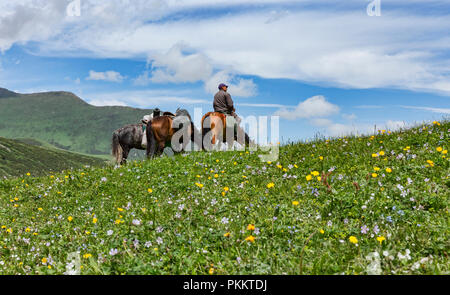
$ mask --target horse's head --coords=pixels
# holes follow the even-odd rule
[[[178,108],[176,111],[176,116],[184,116],[188,117],[190,121],[192,121],[191,117],[189,113],[186,109],[182,109]]]

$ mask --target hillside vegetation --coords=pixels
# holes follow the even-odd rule
[[[11,274],[106,274],[449,274],[449,166],[448,150],[450,122],[435,122],[417,128],[390,133],[381,131],[377,136],[352,137],[293,144],[281,147],[279,161],[271,163],[259,161],[258,152],[199,152],[139,162],[131,162],[125,166],[74,170],[45,177],[28,176],[0,182],[0,273]],[[78,269],[77,264],[73,257],[79,257],[81,265]]]
[[[0,88],[0,136],[13,139],[22,138],[29,138],[38,140],[66,150],[95,155],[105,155],[111,153],[111,139],[113,131],[125,125],[139,123],[143,116],[152,112],[152,110],[138,109],[127,107],[96,107],[88,104],[72,93],[64,92],[55,92],[28,94],[19,94]]]
[[[54,172],[59,172],[64,170],[81,168],[85,165],[102,166],[106,165],[106,160],[47,147],[42,146],[42,144],[32,139],[13,140],[0,137],[0,177],[8,177],[25,175],[27,173],[31,173],[36,176],[42,176]]]

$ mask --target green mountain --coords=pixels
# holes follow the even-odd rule
[[[22,138],[28,138],[51,144],[61,149],[95,155],[105,155],[111,153],[111,139],[113,131],[127,124],[138,123],[143,116],[152,112],[152,110],[127,107],[98,107],[90,105],[72,93],[66,92],[52,92],[29,94],[19,94],[0,87],[0,136],[13,139]]]
[[[42,144],[31,139],[15,140],[3,138],[0,137],[0,177],[9,176],[17,176],[24,175],[28,173],[35,176],[39,176],[47,174],[50,172],[59,172],[63,170],[82,168],[86,165],[93,166],[101,166],[105,164],[106,160],[100,158],[88,156],[62,150],[40,146]]]

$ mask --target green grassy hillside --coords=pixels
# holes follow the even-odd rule
[[[0,136],[8,138],[30,138],[51,144],[59,148],[88,154],[101,155],[110,154],[112,132],[121,127],[128,124],[138,123],[144,115],[151,113],[151,110],[137,109],[126,107],[96,107],[88,104],[72,93],[64,92],[54,92],[30,94],[18,94],[0,88]]]
[[[8,176],[7,177],[24,175],[30,173],[37,176],[49,174],[49,172],[58,172],[72,168],[80,168],[84,165],[91,165],[96,166],[105,165],[106,161],[102,159],[61,150],[41,146],[42,144],[34,140],[13,140],[0,137],[0,177]]]
[[[273,163],[261,162],[257,152],[199,152],[139,162],[131,162],[125,166],[74,170],[53,176],[41,177],[28,176],[13,180],[0,181],[0,274],[73,274],[79,271],[83,274],[449,274],[449,199],[450,191],[448,150],[450,122],[436,123],[393,133],[384,132],[372,137],[352,137],[293,144],[281,147],[279,160]]]

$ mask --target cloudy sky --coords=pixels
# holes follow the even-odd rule
[[[328,0],[299,0],[295,1],[273,0],[109,0],[28,0],[6,1],[0,0],[0,86],[23,93],[60,90],[71,91],[93,105],[118,105],[145,108],[157,107],[172,111],[181,106],[192,112],[198,106],[205,112],[212,110],[213,96],[220,82],[227,82],[240,116],[280,116],[281,141],[310,138],[317,134],[336,136],[352,132],[364,133],[377,127],[392,129],[419,122],[440,119],[450,115],[450,2],[446,0],[380,0],[381,16],[369,16],[367,7],[373,1],[363,0],[332,1]],[[130,118],[131,124],[138,118]]]

